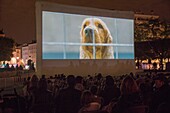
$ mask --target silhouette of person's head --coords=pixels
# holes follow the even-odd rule
[[[69,86],[70,87],[74,87],[75,85],[75,76],[73,75],[69,75],[67,78],[67,82]]]
[[[45,76],[47,75],[43,75],[42,74],[41,79],[45,79],[46,77]]]
[[[81,98],[81,104],[83,105],[87,105],[93,101],[93,94],[88,90],[86,90],[82,93]]]
[[[98,91],[98,89],[96,85],[94,85],[90,87],[90,90],[93,95],[96,95]]]
[[[138,88],[136,81],[130,76],[128,76],[124,78],[121,84],[120,90],[122,95],[128,95],[133,93],[137,93],[139,90],[139,86]]]
[[[76,83],[82,83],[83,81],[83,77],[81,76],[77,76],[75,80],[76,80]]]
[[[114,84],[114,78],[113,80],[112,76],[108,75],[107,77],[106,75],[106,85],[109,86],[113,86]]]
[[[163,85],[167,83],[167,80],[164,74],[162,73],[158,74],[154,77],[154,79],[156,88],[158,88],[158,89],[162,87]]]
[[[38,80],[38,79],[37,75],[34,74],[31,79],[31,82],[37,82]]]
[[[38,83],[38,87],[40,91],[46,91],[47,89],[47,83],[46,79],[40,79],[40,81]]]

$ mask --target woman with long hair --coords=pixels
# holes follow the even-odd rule
[[[120,87],[121,96],[119,98],[117,102],[115,102],[115,105],[114,103],[111,111],[111,113],[124,113],[128,108],[133,106],[136,105],[141,105],[142,103],[142,101],[140,97],[139,89],[135,80],[130,76],[126,76],[123,80]]]

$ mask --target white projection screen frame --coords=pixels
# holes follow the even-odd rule
[[[69,74],[85,76],[90,75],[94,75],[97,73],[101,73],[104,75],[118,75],[127,74],[135,71],[134,52],[134,13],[129,11],[122,11],[108,10],[93,8],[82,7],[74,6],[70,6],[47,2],[38,1],[36,4],[36,27],[37,49],[37,75],[41,76],[43,74],[47,75],[62,74],[69,75]],[[82,21],[86,18],[98,18],[104,22],[110,31],[112,38],[113,43],[110,43],[106,46],[113,47],[113,58],[99,59],[98,60],[97,55],[91,59],[79,58],[79,52],[81,44],[80,33]],[[67,55],[67,51],[76,53],[75,57],[69,57],[72,55]],[[62,57],[57,57],[61,55],[56,55],[63,49],[65,51]],[[55,27],[57,26],[65,26],[61,28],[68,32],[61,33],[60,27]],[[62,25],[60,20],[58,23],[58,19],[63,21],[63,17],[67,17]],[[70,40],[74,40],[74,37],[77,38],[76,41],[68,41]],[[57,35],[62,38],[60,39],[56,39]],[[73,37],[68,39],[67,36]],[[68,28],[73,25],[73,28]],[[64,40],[62,43],[63,37],[64,34]],[[53,54],[46,54],[50,52]],[[94,51],[94,45],[92,45]],[[56,32],[56,37],[54,36]],[[103,46],[100,42],[101,46]],[[75,29],[72,31],[70,30]]]

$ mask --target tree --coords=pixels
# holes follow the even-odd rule
[[[151,46],[154,52],[155,56],[156,59],[157,57],[160,61],[160,66],[161,68],[159,69],[163,70],[163,61],[165,58],[169,58],[170,54],[170,48],[169,43],[170,45],[170,39],[166,38],[161,38],[157,40],[151,42]],[[154,59],[154,56],[153,57]]]
[[[162,38],[168,38],[170,35],[170,24],[165,21],[164,21],[157,19],[150,19],[149,21],[141,23],[135,23],[135,42],[140,41],[150,41]]]
[[[147,32],[146,31],[148,30],[145,30],[145,26],[143,24],[139,24],[135,23],[135,25],[134,38],[135,42],[146,41],[147,39],[146,40],[147,36]]]
[[[160,65],[162,65],[162,70],[163,68],[163,59],[168,58],[170,58],[170,47],[169,45],[170,41],[169,36],[170,38],[170,23],[169,25],[166,21],[162,21],[158,19],[152,19],[152,18],[148,21],[146,21],[142,23],[135,23],[135,58],[139,60],[148,59],[156,59],[156,58],[160,59]]]
[[[162,66],[161,69],[163,69],[163,59],[168,58],[170,58],[170,48],[169,43],[170,45],[170,39],[168,38],[159,38],[159,39],[151,41],[145,41],[139,42],[135,42],[135,49],[136,49],[135,53],[136,59],[160,59],[160,66]]]
[[[161,21],[158,19],[149,19],[151,20],[141,23],[135,23],[135,41],[149,41],[154,40],[160,38],[161,30],[162,25],[161,27]]]
[[[15,44],[13,39],[6,37],[0,37],[0,61],[5,61],[5,60],[9,61],[11,59],[14,46],[14,44]]]
[[[138,59],[143,60],[147,59],[151,59],[152,57],[151,52],[152,54],[151,50],[150,45],[149,47],[148,41],[142,41],[138,42],[135,42],[135,58]]]
[[[161,31],[160,36],[163,38],[168,38],[170,35],[170,23],[169,25],[166,21],[162,21],[161,24]]]
[[[134,37],[135,42],[145,41],[149,39],[147,39],[148,31],[148,24],[146,23],[140,23],[142,24],[135,23]]]

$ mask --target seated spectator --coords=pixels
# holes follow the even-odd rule
[[[92,85],[94,86],[91,86],[90,91],[93,95],[94,101],[97,102],[102,106],[103,104],[103,98],[98,95],[98,89],[96,85]]]
[[[104,100],[104,106],[109,104],[110,101],[114,98],[118,98],[120,95],[120,89],[115,85],[114,80],[112,77],[113,76],[108,75],[107,77],[106,75],[106,83],[104,84],[106,84],[104,88],[104,89],[101,94]]]
[[[82,91],[84,90],[83,81],[83,77],[79,76],[77,76],[76,79],[75,89]]]
[[[40,80],[38,83],[38,89],[35,94],[33,98],[33,102],[32,103],[31,108],[30,110],[34,113],[51,113],[52,111],[51,112],[52,108],[52,104],[53,100],[52,102],[53,99],[52,94],[51,92],[47,90],[47,82],[45,78],[41,79]]]
[[[23,89],[23,96],[27,99],[30,93],[29,92],[30,84],[31,80],[30,82],[31,78],[32,77],[28,77],[26,81],[25,81],[23,85],[24,85],[22,91]]]
[[[121,84],[120,90],[121,94],[121,95],[118,100],[118,101],[114,103],[112,109],[111,108],[111,113],[123,113],[130,107],[137,105],[141,105],[142,103],[139,93],[139,89],[136,82],[131,76],[128,76],[124,78]]]
[[[54,92],[54,86],[52,80],[48,79],[47,82],[47,89],[52,92]]]
[[[33,98],[35,95],[38,89],[38,82],[39,80],[37,76],[35,75],[33,75],[31,79],[30,84],[28,90],[28,97],[26,101],[27,101],[27,106],[29,109],[32,103],[33,99]]]
[[[98,101],[97,103],[95,99],[94,100],[94,95],[88,90],[87,90],[83,92],[81,98],[81,103],[82,107],[79,111],[78,113],[89,113],[87,112],[92,113],[90,112],[94,111],[92,112],[100,110],[101,105]]]
[[[80,91],[76,89],[75,88],[75,77],[74,75],[70,75],[67,77],[67,81],[68,87],[64,89],[63,89],[60,91],[58,96],[56,100],[56,113],[77,113],[80,108],[80,103],[81,91]]]
[[[169,113],[170,111],[170,104],[168,103],[161,103],[158,107],[155,113]]]
[[[154,79],[155,83],[155,88],[156,88],[153,93],[150,107],[150,113],[155,113],[157,109],[154,108],[158,108],[159,105],[163,103],[167,104],[165,105],[170,104],[170,86],[168,85],[166,77],[162,74],[158,74]]]
[[[37,76],[35,75],[33,75],[31,79],[30,85],[29,88],[30,93],[35,93],[35,92],[38,88],[38,82],[39,80]]]

